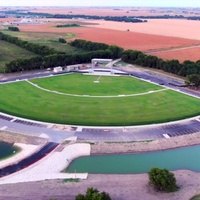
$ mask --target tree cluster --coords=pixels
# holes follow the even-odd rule
[[[155,189],[159,191],[172,192],[176,191],[178,187],[177,188],[176,179],[173,173],[168,171],[167,169],[152,168],[148,173],[149,178],[149,182]]]
[[[193,74],[189,75],[185,78],[188,78],[186,80],[186,84],[189,86],[193,86],[198,88],[199,86],[200,88],[200,74]]]
[[[9,25],[8,30],[13,31],[20,31],[18,27],[10,26]]]
[[[114,58],[119,58],[121,57],[124,50],[123,48],[113,45],[110,46],[106,44],[102,43],[93,42],[79,39],[77,39],[69,43],[72,46],[78,48],[80,48],[87,51],[106,51],[108,54],[109,55],[105,57],[107,58],[111,58],[116,59]]]
[[[44,56],[38,56],[27,59],[17,59],[10,62],[6,64],[6,67],[5,72],[9,73],[12,72],[16,72],[28,70],[39,69],[49,68],[50,67],[63,66],[75,64],[91,62],[92,57],[93,58],[108,58],[108,59],[121,57],[123,50],[122,48],[116,46],[102,45],[100,42],[98,47],[98,43],[94,43],[95,47],[97,48],[93,47],[90,48],[87,44],[91,44],[92,47],[92,42],[81,40],[75,40],[73,44],[74,47],[82,48],[82,49],[87,51],[88,52],[78,53],[67,54],[63,53],[56,53]],[[108,48],[103,48],[106,46]],[[94,50],[89,50],[91,49],[96,49]],[[81,42],[82,46],[80,44]]]
[[[200,74],[200,60],[196,62],[194,62],[187,60],[180,64],[178,60],[164,60],[155,56],[147,55],[140,51],[131,50],[127,50],[123,52],[122,56],[122,60],[129,63],[143,66],[144,67],[148,67],[158,69],[181,76],[186,77],[187,75],[194,74]]]
[[[71,24],[65,24],[57,25],[55,26],[59,28],[72,27],[80,27],[80,25],[78,24],[73,24],[75,23]]]
[[[108,193],[104,192],[101,192],[101,193],[96,189],[92,188],[88,188],[85,195],[81,194],[78,194],[75,199],[78,200],[111,200],[111,199]]]
[[[61,43],[66,43],[66,40],[64,38],[60,38],[57,40]]]
[[[16,45],[27,50],[39,55],[28,59],[17,59],[10,62],[6,64],[5,72],[14,72],[27,70],[47,68],[51,67],[60,66],[82,63],[90,62],[92,58],[106,58],[115,59],[121,57],[123,61],[129,63],[139,65],[145,67],[160,69],[164,71],[185,77],[189,75],[200,75],[200,61],[194,62],[187,60],[180,64],[178,60],[164,60],[155,56],[148,55],[140,51],[130,50],[124,50],[123,48],[113,45],[107,45],[107,44],[88,41],[78,39],[68,43],[74,47],[85,51],[82,53],[77,53],[67,54],[63,52],[60,52],[46,46],[28,42],[12,36],[0,32],[0,39]],[[195,83],[189,76],[188,83],[189,83],[199,87],[198,82],[195,76]],[[59,38],[59,42],[66,42],[63,38]]]
[[[109,45],[102,43],[100,43],[89,41],[78,39],[75,40],[68,43],[70,44],[70,45],[75,47],[78,48],[83,49],[87,51],[105,50],[108,49]]]

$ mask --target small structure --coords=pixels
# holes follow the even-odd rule
[[[58,66],[60,67],[54,67],[53,71],[56,73],[61,72],[63,71],[62,67]]]
[[[80,69],[80,66],[78,65],[70,65],[66,67],[67,71],[75,71]]]
[[[109,67],[110,69],[110,73],[112,70],[112,61],[114,60],[110,59],[103,59],[95,58],[91,60],[92,64],[92,70],[91,68],[90,73],[94,72],[94,68],[98,66],[98,63],[107,63],[105,67]]]

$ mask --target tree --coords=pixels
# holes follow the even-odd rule
[[[66,40],[64,38],[60,38],[58,39],[60,43],[66,43]]]
[[[149,183],[156,189],[160,191],[171,192],[176,191],[178,187],[177,187],[176,183],[176,179],[173,173],[168,171],[167,169],[152,168],[148,173],[149,179]]]
[[[186,83],[187,85],[191,85],[197,87],[199,87],[200,85],[200,75],[198,74],[193,74],[189,75],[185,78],[187,78]]]
[[[19,28],[17,27],[12,26],[7,28],[9,29],[7,30],[14,31],[19,31]]]
[[[81,194],[79,194],[76,196],[76,200],[111,200],[111,199],[108,193],[104,192],[100,193],[97,189],[93,188],[88,188],[85,195]]]

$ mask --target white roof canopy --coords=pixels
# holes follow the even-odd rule
[[[103,62],[103,61],[106,62],[110,62],[114,60],[112,59],[101,59],[96,58],[92,59],[92,62],[100,62],[98,61]]]

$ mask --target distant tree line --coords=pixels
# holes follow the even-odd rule
[[[13,31],[20,31],[18,27],[10,26],[9,25],[8,30]]]
[[[129,16],[106,16],[88,15],[84,15],[62,14],[56,14],[42,13],[28,12],[25,14],[26,13],[21,13],[17,11],[11,11],[13,12],[8,11],[7,14],[14,14],[14,13],[19,16],[20,15],[25,16],[23,15],[35,17],[37,16],[45,18],[51,18],[68,19],[76,19],[80,18],[85,19],[94,19],[110,21],[127,22],[136,23],[143,22],[147,22],[147,20],[142,20],[137,18],[139,17]]]
[[[166,15],[142,16],[105,16],[87,15],[81,15],[63,14],[57,14],[41,13],[29,12],[25,13],[21,11],[23,10],[13,10],[11,11],[5,11],[5,14],[11,15],[15,15],[18,17],[30,16],[31,17],[39,17],[37,16],[44,18],[54,18],[71,19],[75,18],[75,19],[79,18],[88,19],[99,19],[112,21],[127,22],[137,23],[138,22],[147,22],[147,20],[140,20],[143,19],[181,19],[196,20],[200,20],[200,16],[192,16],[186,17],[182,15]]]
[[[200,20],[200,16],[190,16],[192,17],[187,17],[188,20]]]
[[[72,27],[80,27],[80,25],[78,24],[73,24],[75,23],[71,24],[63,24],[57,25],[55,26],[59,28]]]
[[[145,19],[184,19],[187,18],[182,15],[151,15],[153,16],[149,15],[151,16],[138,16],[138,18]]]

